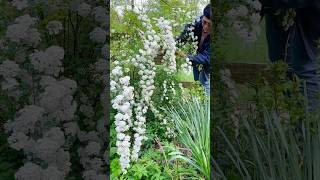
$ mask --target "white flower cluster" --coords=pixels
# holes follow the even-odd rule
[[[182,92],[183,90],[184,92],[184,88],[182,83],[179,83],[178,85]]]
[[[101,49],[101,53],[102,57],[106,59],[109,58],[109,48],[107,44],[105,44]]]
[[[21,70],[20,71],[19,65],[14,62],[15,61],[6,60],[5,61],[4,60],[0,66],[0,75],[4,77],[5,78],[12,78],[16,77]]]
[[[91,12],[91,6],[88,4],[83,2],[83,3],[80,4],[77,9],[78,14],[83,17],[87,17]]]
[[[59,34],[60,31],[63,30],[63,27],[61,22],[59,21],[50,21],[47,25],[46,27],[49,32],[50,35],[55,35]]]
[[[99,7],[95,7],[94,10],[93,15],[94,13],[95,21],[99,23],[101,27],[107,27],[107,20],[108,16],[107,13],[107,9],[101,6],[97,6]]]
[[[43,162],[49,166],[45,169],[33,163],[28,162],[17,171],[16,176],[15,174],[16,179],[27,179],[31,177],[38,179],[42,179],[44,177],[48,177],[48,173],[53,169],[56,171],[55,176],[61,177],[57,179],[62,179],[66,176],[70,169],[69,157],[69,153],[65,151],[63,147],[65,141],[63,131],[59,128],[55,127],[44,129],[47,122],[50,121],[50,118],[46,116],[46,111],[41,107],[33,105],[29,105],[24,107],[23,109],[19,110],[14,121],[9,121],[4,125],[6,132],[10,135],[8,139],[9,145],[13,148],[18,150],[22,150],[29,156],[29,159],[39,159]],[[39,130],[42,130],[43,136],[39,140]],[[40,176],[41,178],[35,178]]]
[[[122,67],[117,66],[111,71],[111,76],[113,80],[110,83],[111,88],[110,88],[112,92],[118,94],[112,101],[112,107],[117,110],[118,113],[115,116],[115,122],[117,135],[117,139],[116,143],[117,147],[117,152],[120,157],[120,163],[122,171],[125,173],[127,168],[130,166],[130,145],[131,147],[130,139],[130,135],[127,133],[132,125],[132,110],[134,102],[133,103],[134,97],[134,88],[130,84],[130,77],[126,76],[122,77],[123,76]]]
[[[249,0],[244,2],[245,5],[240,5],[235,8],[231,9],[228,13],[228,18],[232,21],[232,25],[235,31],[239,36],[241,39],[248,43],[253,42],[257,40],[257,37],[260,32],[260,20],[261,18],[260,13],[262,6],[259,0]]]
[[[133,128],[135,132],[134,137],[134,143],[132,153],[132,160],[136,161],[138,159],[140,150],[142,143],[142,141],[146,139],[145,135],[145,125],[146,119],[145,115],[147,112],[149,103],[150,103],[153,92],[155,88],[154,83],[154,78],[156,74],[155,71],[156,69],[154,59],[157,55],[160,49],[160,45],[158,43],[160,40],[160,38],[153,29],[149,18],[145,15],[141,14],[138,18],[142,21],[143,26],[146,28],[146,32],[143,35],[143,39],[144,49],[139,50],[140,54],[135,56],[132,60],[133,64],[137,66],[139,69],[138,73],[141,77],[139,83],[141,90],[140,94],[137,94],[137,97],[141,99],[136,101],[135,113],[136,115],[136,120]]]
[[[57,167],[53,165],[48,166],[48,168],[44,170],[38,165],[31,162],[29,162],[19,169],[15,175],[15,179],[20,180],[27,180],[34,179],[32,180],[48,179],[63,180],[64,178],[63,174],[59,171]]]
[[[27,163],[16,172],[16,179],[27,179],[30,177],[41,177],[37,179],[48,179],[48,177],[58,179],[64,179],[70,170],[69,153],[64,150],[65,139],[64,132],[59,128],[54,125],[61,124],[61,123],[54,122],[58,119],[56,115],[57,111],[61,110],[65,111],[67,106],[61,103],[57,105],[57,101],[68,104],[70,97],[66,96],[60,97],[61,94],[71,92],[69,91],[75,92],[75,87],[71,80],[65,80],[57,82],[54,78],[50,77],[44,76],[40,84],[46,91],[40,95],[39,100],[40,106],[33,105],[25,106],[23,109],[19,110],[14,121],[8,121],[5,125],[6,132],[10,135],[8,139],[9,145],[13,148],[19,150],[23,150],[27,156],[27,159],[36,159],[41,160],[42,164],[47,165],[47,168],[38,165],[27,161]],[[10,74],[4,72],[5,76],[15,76],[17,70],[12,69]],[[56,84],[62,85],[66,88],[55,88]],[[69,116],[74,112],[68,111],[66,113]],[[55,106],[50,109],[49,106]]]
[[[139,75],[139,79],[137,86],[137,90],[129,87],[130,76],[123,76],[131,70],[118,66],[121,64],[118,60],[111,63],[115,66],[112,70],[111,74],[112,80],[110,83],[110,89],[116,95],[112,101],[113,108],[118,112],[115,116],[115,120],[117,135],[117,143],[118,153],[120,156],[120,162],[122,170],[125,174],[127,168],[130,166],[130,160],[134,161],[138,160],[139,154],[143,141],[147,139],[145,135],[146,131],[146,114],[149,108],[158,118],[164,117],[152,104],[152,96],[155,89],[154,80],[156,73],[156,66],[154,60],[160,53],[163,53],[165,62],[166,72],[171,76],[176,70],[176,63],[175,58],[176,44],[172,33],[171,22],[167,21],[162,18],[156,19],[156,24],[160,29],[160,35],[154,30],[151,21],[147,15],[141,14],[138,17],[143,27],[138,30],[140,36],[143,44],[143,48],[139,49],[138,53],[121,51],[122,47],[127,47],[126,41],[116,46],[119,50],[110,53],[114,56],[130,59],[129,62],[137,68],[137,74]],[[129,143],[132,137],[127,133],[131,128],[134,130],[133,139],[133,143]],[[135,121],[131,122],[132,116],[132,109],[134,109],[134,117]],[[170,89],[174,95],[176,93],[171,84]],[[132,147],[132,150],[130,154],[130,147]]]
[[[23,89],[16,82],[15,78],[19,78],[19,82],[28,85],[31,89],[30,97],[26,104],[31,104],[24,107],[17,112],[13,120],[8,121],[5,125],[5,130],[9,136],[8,140],[10,147],[18,150],[22,150],[26,156],[25,163],[15,174],[15,178],[19,180],[30,179],[65,179],[70,169],[70,156],[66,144],[66,138],[64,132],[66,132],[66,136],[74,136],[76,133],[69,134],[73,122],[63,122],[69,121],[77,108],[72,96],[75,93],[76,83],[69,79],[59,81],[51,76],[42,76],[38,74],[31,75],[26,68],[20,69],[19,65],[12,61],[4,61],[0,66],[0,73],[5,81],[2,84],[8,79],[10,80],[10,85],[6,85],[6,88],[13,85],[22,91]],[[40,34],[35,27],[36,19],[26,14],[15,19],[13,24],[9,25],[6,32],[6,38],[12,42],[19,43],[15,60],[17,63],[21,63],[25,62],[27,50],[26,45],[32,45],[33,49],[40,41]],[[47,75],[58,75],[61,70],[62,63],[60,61],[64,56],[64,51],[61,47],[55,46],[51,46],[44,52],[36,52],[30,55],[30,62],[38,71],[49,72]],[[11,87],[8,95],[13,91]],[[41,86],[33,86],[38,83]]]
[[[156,19],[157,21],[157,25],[161,30],[161,36],[162,50],[166,52],[165,53],[163,59],[166,66],[165,70],[166,70],[168,74],[172,74],[176,72],[176,58],[175,54],[176,50],[176,44],[172,31],[171,22],[167,20],[166,20],[162,17],[158,18],[160,19]]]
[[[107,32],[103,29],[99,27],[96,27],[90,34],[90,38],[93,42],[100,43],[104,43],[106,40]]]
[[[65,80],[57,81],[53,80],[50,84],[46,84],[42,83],[42,87],[46,90],[44,92],[39,95],[39,102],[41,106],[42,107],[48,112],[49,112],[51,117],[55,119],[58,122],[68,122],[72,120],[77,109],[77,105],[76,101],[73,100],[73,95],[76,91],[77,85],[75,81],[70,79],[63,79]],[[42,82],[48,82],[44,80],[43,80]]]
[[[172,80],[171,83],[170,88],[173,94],[173,96],[176,96],[175,84]]]
[[[28,133],[32,133],[31,134],[35,133],[36,123],[41,121],[41,118],[43,118],[45,111],[43,108],[37,106],[32,105],[28,106],[27,106],[22,109],[18,111],[16,117],[14,121],[10,120],[4,125],[6,132],[11,135],[8,139],[9,145],[13,148],[17,150],[26,149],[31,149],[35,142],[32,138],[28,137]]]
[[[68,136],[74,136],[76,133],[70,134],[66,132],[70,132],[71,121],[76,110],[76,103],[73,101],[72,96],[75,91],[76,83],[69,79],[58,81],[53,78],[44,76],[40,83],[40,85],[46,90],[41,94],[39,96],[39,106],[28,106],[19,112],[17,117],[14,122],[9,122],[6,127],[19,130],[20,132],[20,138],[24,138],[22,142],[24,142],[22,147],[25,152],[34,159],[39,159],[49,166],[47,169],[41,169],[41,176],[46,177],[50,176],[50,170],[55,170],[61,179],[65,178],[70,170],[70,160],[69,153],[65,149],[65,145],[66,141],[64,133],[57,125],[61,124]],[[26,126],[25,136],[21,136],[21,130]],[[43,136],[39,140],[38,136],[39,132],[42,132]],[[15,138],[15,133],[13,133],[11,137]],[[18,176],[22,171],[17,171]],[[12,142],[16,142],[14,138]],[[14,147],[13,143],[12,147]]]
[[[156,115],[160,112],[156,110],[153,110],[155,115],[158,119],[162,120],[162,123],[160,124],[163,124],[165,128],[167,137],[172,138],[176,136],[176,134],[172,128],[170,127],[173,127],[173,123],[172,119],[168,117],[165,115],[160,115],[162,116]],[[168,81],[166,80],[164,80],[163,85],[163,93],[161,97],[161,103],[164,100],[168,101],[169,104],[173,103],[172,102],[167,93],[168,91],[167,87]],[[175,96],[176,96],[175,84],[172,80],[171,83],[170,82],[169,87],[174,97]],[[155,107],[152,108],[155,109]]]
[[[12,0],[11,3],[11,4],[17,8],[19,10],[21,10],[27,7],[28,7],[28,0]]]
[[[10,25],[7,27],[6,36],[10,41],[18,43],[24,43],[31,46],[36,47],[39,43],[41,39],[40,36],[40,34],[37,29],[32,26],[34,26],[36,22],[36,18],[29,17],[31,16],[27,14],[16,18],[14,22],[14,24]]]
[[[82,176],[84,180],[102,180],[106,178],[106,174],[104,172],[104,167],[105,163],[103,161],[104,157],[107,152],[103,153],[103,145],[106,141],[107,133],[109,132],[106,128],[107,119],[106,119],[108,115],[104,113],[104,114],[97,122],[96,118],[93,104],[96,104],[95,100],[90,98],[90,97],[87,93],[91,92],[83,92],[83,88],[79,89],[80,93],[80,106],[79,110],[85,118],[84,120],[85,126],[89,128],[89,129],[96,128],[96,131],[93,130],[88,132],[83,131],[79,131],[78,136],[79,141],[83,144],[77,151],[80,158],[80,162],[83,168]],[[95,69],[95,73],[93,77],[94,78],[97,76],[101,77],[108,73],[107,64],[107,59],[99,58],[93,66]],[[109,108],[105,102],[107,94],[107,81],[103,81],[103,85],[105,85],[105,88],[101,94],[100,102],[102,103],[104,109]],[[93,86],[87,86],[85,88],[90,88]],[[98,84],[102,84],[99,80]],[[103,79],[102,77],[98,79]]]
[[[88,137],[80,139],[82,143],[83,143],[87,142],[85,147],[80,147],[77,151],[80,157],[80,162],[84,168],[84,172],[82,174],[84,180],[102,180],[106,178],[106,176],[103,172],[103,162],[100,151],[101,153],[102,148],[99,141],[100,139],[95,131],[93,131],[86,134],[87,133],[81,132]]]
[[[191,74],[192,72],[192,64],[189,58],[185,58],[185,64],[184,62],[181,66],[181,69],[187,74]]]
[[[107,152],[103,153],[104,148],[103,145],[108,140],[106,139],[108,131],[106,128],[108,114],[104,113],[104,114],[97,122],[94,108],[94,104],[97,103],[95,99],[90,98],[90,96],[93,96],[92,92],[84,92],[87,90],[95,86],[95,83],[91,86],[86,86],[79,89],[80,97],[80,106],[79,110],[85,118],[84,119],[85,126],[89,129],[95,128],[97,130],[92,130],[88,132],[80,130],[78,133],[78,138],[82,145],[77,151],[79,156],[81,165],[84,169],[82,173],[83,180],[102,180],[106,178],[104,170],[105,163],[103,162],[104,156]],[[91,78],[96,78],[100,80],[96,84],[101,84],[101,80],[103,80],[102,83],[105,87],[100,95],[100,102],[104,108],[104,112],[107,112],[106,108],[110,108],[105,102],[107,95],[107,81],[104,81],[104,76],[108,73],[107,60],[103,58],[99,58],[92,66],[94,68],[95,72]]]
[[[187,43],[184,43],[178,42],[180,51],[185,52],[190,55],[195,55],[197,51],[198,47],[198,37],[194,35],[194,30],[195,28],[193,23],[187,30],[188,30]],[[192,71],[192,64],[189,58],[187,58],[189,57],[185,58],[185,62],[183,64],[182,62],[181,68],[185,73],[190,74]]]
[[[63,71],[62,62],[61,60],[64,58],[64,49],[58,46],[52,46],[48,48],[43,52],[44,51],[39,51],[34,53],[30,55],[31,63],[35,69],[36,70],[47,75],[52,75],[56,77],[58,76],[61,71]]]
[[[167,91],[167,82],[165,79],[163,82],[163,93],[161,97],[161,101],[165,100],[163,99],[167,100],[170,98],[166,95]]]
[[[20,72],[21,74],[21,68],[20,70],[18,63],[17,65],[14,61],[6,60],[2,62],[2,63],[0,66],[0,76],[4,77],[3,78],[3,80],[1,84],[1,89],[7,92],[8,94],[8,96],[14,97],[18,99],[20,96],[20,90],[18,89],[19,85],[19,82],[16,80]]]
[[[164,114],[163,114],[158,110],[157,109],[154,105],[152,101],[150,103],[150,109],[156,118],[160,119],[161,121],[162,119],[161,125],[162,123],[164,130],[165,128],[166,134],[166,135],[168,138],[172,138],[176,137],[176,133],[174,131],[171,127],[174,127],[172,126],[173,124],[173,119],[171,119],[167,116]]]
[[[282,25],[285,31],[287,31],[290,27],[294,25],[295,21],[296,13],[295,9],[289,8],[291,9],[281,9],[277,10],[277,13],[276,11],[275,15],[280,16],[282,16]]]
[[[79,108],[76,99],[74,98],[77,88],[77,84],[73,79],[58,78],[63,70],[62,61],[64,57],[64,49],[58,46],[52,46],[42,51],[36,50],[31,54],[27,54],[30,49],[35,49],[40,41],[40,34],[36,28],[37,19],[26,14],[15,19],[7,28],[4,41],[17,43],[17,48],[15,61],[6,60],[0,63],[0,79],[3,86],[1,88],[9,90],[8,94],[12,92],[13,87],[23,91],[22,86],[18,87],[19,83],[30,86],[27,92],[30,98],[23,102],[25,104],[32,104],[25,107],[18,112],[13,119],[5,124],[5,129],[8,134],[8,140],[10,147],[24,152],[25,158],[22,162],[26,163],[15,173],[15,178],[19,180],[40,179],[51,179],[62,180],[66,178],[71,169],[69,149],[74,146],[74,141],[78,138],[81,142],[82,150],[78,151],[81,165],[84,167],[83,176],[84,180],[95,179],[101,180],[106,178],[105,169],[105,164],[102,159],[107,155],[102,150],[102,145],[106,140],[106,120],[102,118],[97,121],[95,112],[90,103],[86,104],[81,104]],[[86,120],[92,121],[97,130],[86,133],[80,130],[76,121],[80,117],[76,115],[77,109],[86,116]],[[101,66],[106,66],[107,50],[107,44],[102,49],[101,55],[104,57],[99,59],[95,65],[97,72],[105,75],[109,72]],[[50,21],[43,30],[47,29],[48,34],[58,34],[63,28],[61,22],[57,21]],[[91,6],[78,0],[79,4],[77,11],[79,16],[85,17],[91,13]],[[100,12],[95,13],[95,19],[100,21],[101,25],[106,24],[106,11],[102,12],[105,8],[100,7]],[[102,37],[106,32],[97,33],[92,36],[99,42],[104,43],[106,37]],[[32,71],[31,73],[27,66],[21,66],[24,62],[28,63],[26,56],[28,56],[31,64],[37,72]],[[19,5],[18,9],[23,7],[23,2],[27,2],[27,0],[13,0],[11,3]],[[108,92],[104,88],[104,93],[101,94],[100,101],[104,103]],[[61,1],[54,1],[50,0],[47,3],[51,2],[66,3]],[[30,45],[34,46],[32,48],[28,47]],[[105,80],[105,76],[101,79]],[[106,110],[107,107],[102,107]]]
[[[177,23],[173,25],[176,26],[180,26],[179,28],[183,28],[182,25],[183,26],[185,22],[189,22],[194,20],[197,15],[197,12],[188,10],[184,8],[179,7],[177,8],[173,7],[172,10],[173,8],[173,17],[180,17],[176,19]]]

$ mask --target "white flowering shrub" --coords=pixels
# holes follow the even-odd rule
[[[110,71],[111,109],[111,142],[110,146],[111,172],[111,176],[118,174],[117,177],[129,178],[140,164],[145,152],[149,150],[153,146],[155,139],[159,138],[164,141],[173,141],[177,133],[172,119],[164,111],[167,105],[173,105],[183,96],[183,92],[177,76],[179,72],[187,70],[190,73],[191,65],[188,59],[184,59],[176,56],[177,51],[183,51],[191,55],[195,54],[197,50],[197,41],[190,28],[189,40],[193,41],[189,44],[184,44],[180,46],[176,40],[177,36],[181,33],[187,23],[194,22],[195,14],[199,14],[192,11],[185,11],[181,7],[179,12],[177,8],[169,15],[162,13],[160,7],[150,1],[147,6],[153,12],[133,11],[126,9],[121,16],[115,12],[111,12],[111,16],[118,17],[111,20],[111,37],[110,54],[111,58]],[[183,17],[178,19],[174,18],[179,15]],[[181,14],[182,10],[185,14]]]
[[[191,24],[191,26],[187,28],[188,33],[186,38],[189,43],[179,42],[178,43],[179,51],[186,52],[191,55],[195,55],[197,50],[198,42],[198,37],[194,35],[193,29],[194,31],[194,26],[195,20],[194,22],[189,24]],[[192,64],[189,59],[188,57],[184,59],[184,63],[181,64],[181,69],[183,69],[183,71],[189,74],[192,72]]]
[[[0,33],[1,44],[0,49],[0,89],[1,109],[6,106],[1,113],[1,127],[5,132],[0,134],[1,146],[5,146],[11,154],[6,155],[16,159],[3,163],[12,163],[12,170],[0,174],[0,178],[21,180],[64,179],[82,179],[87,180],[106,179],[107,167],[107,160],[106,156],[107,148],[107,107],[106,103],[107,95],[108,54],[107,11],[108,2],[102,1],[41,1],[14,0],[1,2],[0,9],[10,9],[14,12],[6,14],[8,18],[3,16],[5,28]],[[2,141],[5,136],[7,140]]]
[[[63,28],[62,23],[59,21],[50,21],[47,25],[46,27],[49,32],[50,35],[55,35],[59,33]]]
[[[262,6],[259,0],[249,0],[247,1],[242,1],[237,5],[235,7],[228,11],[227,15],[231,22],[233,28],[239,37],[244,41],[248,43],[250,43],[256,41],[258,36],[260,32],[260,23],[261,19],[260,12],[262,8]]]
[[[232,8],[227,12],[227,16],[230,22],[232,27],[236,33],[240,38],[242,40],[247,43],[251,43],[257,40],[259,34],[261,30],[261,24],[262,16],[261,18],[262,5],[259,0],[241,0],[236,3],[232,3]],[[286,9],[279,9],[274,13],[282,19],[282,25],[284,30],[287,31],[295,22],[295,18],[296,14],[295,9],[290,8]]]

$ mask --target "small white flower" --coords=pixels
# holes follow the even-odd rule
[[[124,76],[126,77],[120,78],[120,83],[123,85],[128,86],[130,82],[130,77],[128,76]]]
[[[106,31],[99,27],[95,28],[90,34],[90,39],[95,42],[98,43],[104,43],[106,39],[107,33]]]
[[[28,1],[26,0],[14,0],[11,2],[13,6],[14,6],[19,10],[21,10],[27,7],[28,5]]]
[[[50,21],[47,25],[46,27],[49,32],[50,35],[54,35],[59,34],[59,33],[63,28],[62,23],[59,21]]]
[[[118,140],[123,140],[124,139],[126,135],[123,133],[118,133],[117,136]]]
[[[85,3],[81,3],[78,7],[77,11],[80,16],[85,17],[86,17],[90,14],[91,10],[91,6],[89,4]]]
[[[262,7],[262,5],[259,0],[253,0],[252,3],[252,5],[256,11],[260,11]]]
[[[116,66],[118,67],[113,68],[112,73],[111,71],[112,75],[117,76],[121,76],[122,74],[122,68],[120,66]]]

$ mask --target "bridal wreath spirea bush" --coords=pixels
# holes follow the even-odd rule
[[[6,116],[4,127],[7,137],[7,144],[20,158],[7,163],[13,164],[12,167],[18,167],[12,171],[8,171],[6,176],[20,180],[36,180],[51,179],[60,180],[67,179],[102,180],[106,179],[107,161],[106,155],[107,143],[107,107],[106,103],[107,97],[107,73],[108,43],[107,18],[109,1],[96,1],[76,0],[66,1],[54,0],[42,1],[20,0],[0,1],[1,12],[6,12],[2,19],[0,35],[0,93],[1,99],[8,99],[6,108],[3,112]]]
[[[177,79],[177,74],[180,72],[190,73],[191,65],[188,59],[177,57],[176,52],[182,50],[187,53],[192,54],[196,52],[197,44],[191,28],[188,34],[191,45],[187,43],[176,42],[176,37],[183,29],[185,24],[194,22],[195,18],[190,13],[186,13],[189,17],[180,20],[185,22],[178,23],[179,21],[155,15],[153,16],[143,12],[135,12],[127,10],[121,18],[123,24],[132,28],[126,32],[117,32],[111,29],[111,37],[118,38],[111,42],[111,79],[110,86],[112,102],[112,107],[115,114],[111,116],[116,135],[114,137],[120,166],[123,174],[126,174],[128,169],[137,161],[147,142],[153,141],[149,136],[161,136],[166,139],[173,139],[176,135],[173,120],[163,111],[166,105],[173,105],[176,99],[181,98],[182,94],[182,86]],[[159,125],[153,129],[153,123]]]

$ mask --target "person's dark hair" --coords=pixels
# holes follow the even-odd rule
[[[211,18],[211,4],[209,4],[204,8],[203,13],[203,15],[209,19]]]

